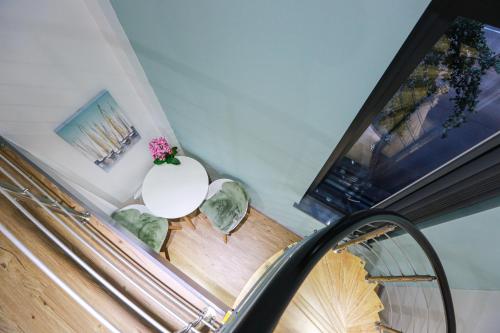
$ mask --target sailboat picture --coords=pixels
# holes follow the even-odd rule
[[[103,170],[108,171],[134,144],[140,140],[140,136],[136,129],[127,118],[119,106],[109,92],[104,90],[56,128],[55,131],[59,136],[78,150]]]

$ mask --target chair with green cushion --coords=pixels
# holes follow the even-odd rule
[[[227,243],[227,237],[243,220],[248,210],[249,202],[249,198],[243,186],[239,183],[229,179],[218,179],[210,184],[206,200],[200,208],[200,211],[205,214],[214,227],[223,233],[224,237],[224,242]]]
[[[177,226],[172,227],[167,219],[154,216],[149,211],[144,205],[129,205],[113,213],[111,216],[118,224],[122,226],[157,253],[164,252],[166,258],[169,259],[168,253],[166,247],[166,239],[169,230],[178,230],[182,228]]]

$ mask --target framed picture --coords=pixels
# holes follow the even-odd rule
[[[83,154],[95,164],[105,171],[109,171],[134,144],[140,140],[140,136],[136,129],[123,113],[121,109],[109,92],[104,90],[56,128],[55,131],[59,136]]]

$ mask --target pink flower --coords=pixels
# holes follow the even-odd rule
[[[158,137],[160,138],[155,138],[150,141],[149,144],[149,150],[154,160],[158,159],[161,160],[165,160],[167,156],[173,152],[171,147],[165,137]]]

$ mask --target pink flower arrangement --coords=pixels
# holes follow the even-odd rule
[[[165,137],[160,137],[154,138],[149,142],[149,150],[154,160],[154,164],[161,164],[165,163],[172,164],[180,164],[180,162],[175,156],[177,153],[177,147],[171,147]]]

